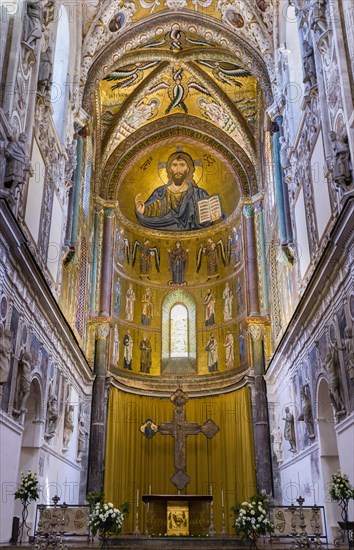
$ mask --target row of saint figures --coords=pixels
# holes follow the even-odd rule
[[[225,370],[230,370],[245,362],[246,356],[246,340],[245,329],[240,325],[235,339],[235,330],[227,329],[223,340],[214,332],[209,333],[205,341],[202,346],[201,353],[205,356],[208,372],[209,373],[223,372]],[[118,324],[115,324],[113,332],[113,340],[111,362],[112,366],[118,368],[122,366],[124,370],[139,372],[145,374],[150,374],[153,362],[153,354],[155,346],[150,335],[145,332],[140,339],[132,336],[132,332],[129,328],[121,339],[119,332]],[[136,365],[134,365],[134,360],[135,356],[134,351],[134,346],[138,346],[139,352]],[[180,356],[184,357],[188,358],[188,350],[186,354]],[[236,358],[236,353],[238,349],[239,358]],[[238,346],[236,346],[236,338],[238,341]],[[222,347],[223,351],[221,355],[220,351]],[[178,360],[178,354],[174,356]]]
[[[222,296],[222,311],[223,319],[218,322],[230,322],[234,317],[234,298],[236,298],[236,312],[237,316],[241,315],[244,311],[244,298],[242,284],[239,276],[235,283],[235,291],[230,287],[230,283],[226,281]],[[207,327],[217,324],[218,300],[212,289],[208,289],[203,299],[204,315],[204,325]],[[154,317],[155,305],[153,302],[152,289],[146,288],[141,298],[140,319],[140,324],[144,326],[150,326]],[[130,282],[128,288],[125,293],[125,321],[134,322],[135,312],[136,292],[134,291],[133,284]],[[121,317],[121,305],[122,291],[120,278],[118,277],[115,282],[114,295],[113,312],[115,317]]]

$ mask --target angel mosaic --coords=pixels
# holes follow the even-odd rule
[[[203,256],[205,256],[207,261],[207,268],[208,280],[213,278],[217,278],[219,275],[220,257],[224,266],[226,265],[226,260],[225,249],[223,241],[221,238],[216,242],[209,238],[205,244],[201,244],[198,251],[197,256],[197,273],[199,273],[201,267]]]
[[[241,78],[245,78],[251,76],[251,73],[247,70],[240,66],[232,63],[226,62],[221,62],[216,60],[208,59],[203,60],[199,60],[198,63],[203,66],[212,69],[212,73],[216,79],[223,83],[231,85],[238,87],[242,87],[244,85],[238,80]]]
[[[110,82],[116,82],[111,87],[112,91],[118,89],[129,87],[134,84],[136,84],[143,79],[143,71],[156,67],[161,61],[151,61],[146,63],[140,62],[122,67],[108,74],[103,80],[106,80]]]
[[[185,79],[183,75],[184,69],[181,67],[176,69],[172,69],[173,86],[163,81],[152,87],[148,91],[152,93],[162,89],[164,89],[168,91],[170,102],[164,113],[167,114],[175,108],[179,108],[186,113],[188,113],[188,109],[186,105],[185,101],[189,93],[190,89],[194,89],[208,96],[211,95],[208,89],[206,88],[200,83],[191,78]]]

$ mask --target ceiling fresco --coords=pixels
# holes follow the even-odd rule
[[[112,186],[112,162],[118,149],[129,151],[129,143],[135,143],[135,136],[144,129],[143,138],[147,145],[152,134],[159,126],[167,128],[171,116],[171,125],[175,124],[176,116],[183,117],[182,126],[194,127],[206,136],[218,135],[222,143],[233,141],[255,167],[259,164],[261,145],[261,127],[265,110],[272,102],[271,78],[267,70],[267,56],[273,57],[269,31],[273,13],[273,3],[265,0],[232,2],[204,0],[148,0],[140,0],[135,2],[102,3],[86,37],[84,47],[87,51],[84,60],[88,77],[85,93],[84,107],[89,113],[95,96],[97,151],[100,167],[98,174],[109,173],[108,179],[100,177],[95,189],[104,197],[107,180]],[[109,195],[118,195],[115,191],[110,190]],[[196,14],[191,19],[191,10]]]
[[[240,117],[253,133],[257,133],[257,102],[258,88],[256,79],[246,70],[234,63],[217,61],[212,59],[198,62],[202,73],[199,79],[190,70],[187,63],[181,62],[162,69],[152,83],[148,77],[156,66],[160,65],[160,61],[142,62],[126,65],[110,73],[100,84],[100,105],[103,136],[113,123],[118,121],[117,115],[121,110],[123,114],[116,128],[115,139],[118,144],[128,134],[155,118],[159,118],[172,113],[180,112],[208,119],[234,137],[241,136],[237,129],[240,125]],[[205,83],[206,79],[215,85],[212,88]],[[230,102],[228,106],[223,105],[228,98]],[[139,87],[139,93],[134,96],[134,92]]]
[[[273,46],[271,38],[274,18],[274,11],[273,0],[239,0],[231,2],[227,0],[139,0],[133,1],[128,0],[115,2],[108,1],[99,2],[97,11],[90,10],[89,5],[84,22],[85,39],[83,47],[83,75],[86,75],[95,56],[106,44],[115,40],[124,34],[126,30],[138,23],[143,23],[159,15],[174,12],[176,13],[175,22],[179,22],[181,14],[186,14],[190,11],[195,14],[195,21],[200,16],[220,23],[224,29],[232,31],[235,35],[244,39],[256,50],[261,54],[270,68],[273,64],[272,55]],[[209,42],[215,40],[219,41],[221,34],[210,31],[203,38]],[[156,28],[159,42],[163,39]],[[156,37],[152,36],[151,42],[156,41]]]

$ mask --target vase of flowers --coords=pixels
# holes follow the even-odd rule
[[[269,500],[266,494],[262,493],[257,493],[248,501],[236,504],[231,509],[235,519],[234,526],[242,539],[250,543],[250,549],[257,549],[257,540],[259,536],[269,534],[274,531],[274,524],[268,519],[269,511]]]
[[[332,475],[332,481],[329,490],[329,495],[333,501],[337,501],[341,509],[342,522],[338,522],[341,529],[344,537],[344,532],[348,530],[348,539],[349,537],[349,531],[353,529],[353,522],[349,522],[348,517],[348,509],[349,501],[354,498],[354,488],[350,483],[347,475],[341,473],[339,469],[335,474]]]
[[[29,537],[30,526],[27,523],[28,513],[28,509],[30,502],[35,501],[39,498],[39,486],[37,474],[29,470],[27,474],[21,473],[21,480],[19,486],[14,494],[15,498],[20,500],[22,505],[22,515],[21,522],[19,528],[20,538],[19,542],[22,543],[24,528],[26,531],[28,539]]]
[[[108,502],[108,504],[102,501],[96,503],[91,509],[89,519],[89,526],[93,535],[99,534],[102,542],[101,549],[108,548],[108,540],[109,536],[120,534],[124,520],[129,511],[129,504],[127,503],[123,504],[120,508],[115,508],[112,503]]]

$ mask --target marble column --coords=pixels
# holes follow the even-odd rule
[[[283,245],[287,243],[287,235],[284,204],[282,168],[280,162],[280,146],[279,142],[280,136],[278,123],[273,122],[271,126],[273,159],[274,169],[274,184],[275,198],[278,214],[278,218],[279,236],[281,244]]]
[[[110,327],[108,323],[103,323],[97,326],[97,336],[95,349],[94,370],[96,377],[93,385],[92,398],[90,441],[88,469],[88,492],[95,491],[99,491],[103,489],[106,425],[106,406],[105,395],[106,365],[107,339],[110,331]]]
[[[110,208],[106,208],[104,212],[103,238],[102,249],[101,272],[101,282],[100,305],[100,316],[109,316],[111,307],[111,286],[112,264],[113,242],[113,232],[114,210]]]
[[[78,238],[79,214],[80,208],[81,180],[83,156],[83,151],[84,139],[79,135],[77,139],[77,163],[75,173],[73,191],[73,207],[71,233],[71,245],[74,246],[77,244]]]
[[[98,244],[98,236],[99,214],[101,207],[96,205],[94,214],[93,231],[93,244],[92,263],[91,278],[90,301],[90,311],[92,315],[95,311],[96,293],[97,273],[97,260],[98,252],[97,248]]]
[[[94,369],[96,377],[93,386],[89,459],[88,472],[88,491],[100,491],[103,487],[104,463],[104,455],[106,432],[106,401],[105,397],[106,389],[106,363],[108,342],[108,338],[110,327],[108,319],[110,315],[112,262],[114,209],[109,208],[104,208],[104,215],[102,245],[101,266],[100,308],[99,316],[106,320],[97,326],[97,335],[95,348]],[[98,222],[98,214],[96,211],[97,220]]]
[[[268,282],[266,270],[267,262],[266,258],[265,237],[264,221],[263,208],[263,202],[256,203],[256,208],[258,212],[259,218],[260,238],[261,242],[262,262],[262,276],[264,308],[267,313],[269,310],[268,287]]]
[[[257,254],[256,239],[254,221],[254,205],[244,205],[243,212],[245,218],[246,234],[246,259],[248,282],[248,315],[257,315],[259,311],[258,276]]]
[[[264,329],[262,325],[258,324],[251,324],[248,328],[251,338],[252,357],[254,372],[254,387],[252,388],[253,396],[252,401],[254,405],[252,408],[253,414],[253,431],[255,454],[257,491],[265,490],[270,496],[273,492],[272,477],[270,435],[268,414],[267,391],[266,384],[264,378],[264,352],[263,347]]]
[[[290,209],[289,192],[286,180],[286,175],[283,167],[280,165],[281,175],[282,189],[283,203],[284,215],[286,236],[286,240],[287,244],[292,243],[293,241],[293,233],[291,219]],[[279,130],[279,137],[284,137],[283,128],[283,115],[278,115],[275,120],[278,126]],[[279,157],[279,164],[280,162],[280,155]],[[277,153],[280,153],[279,149]]]

